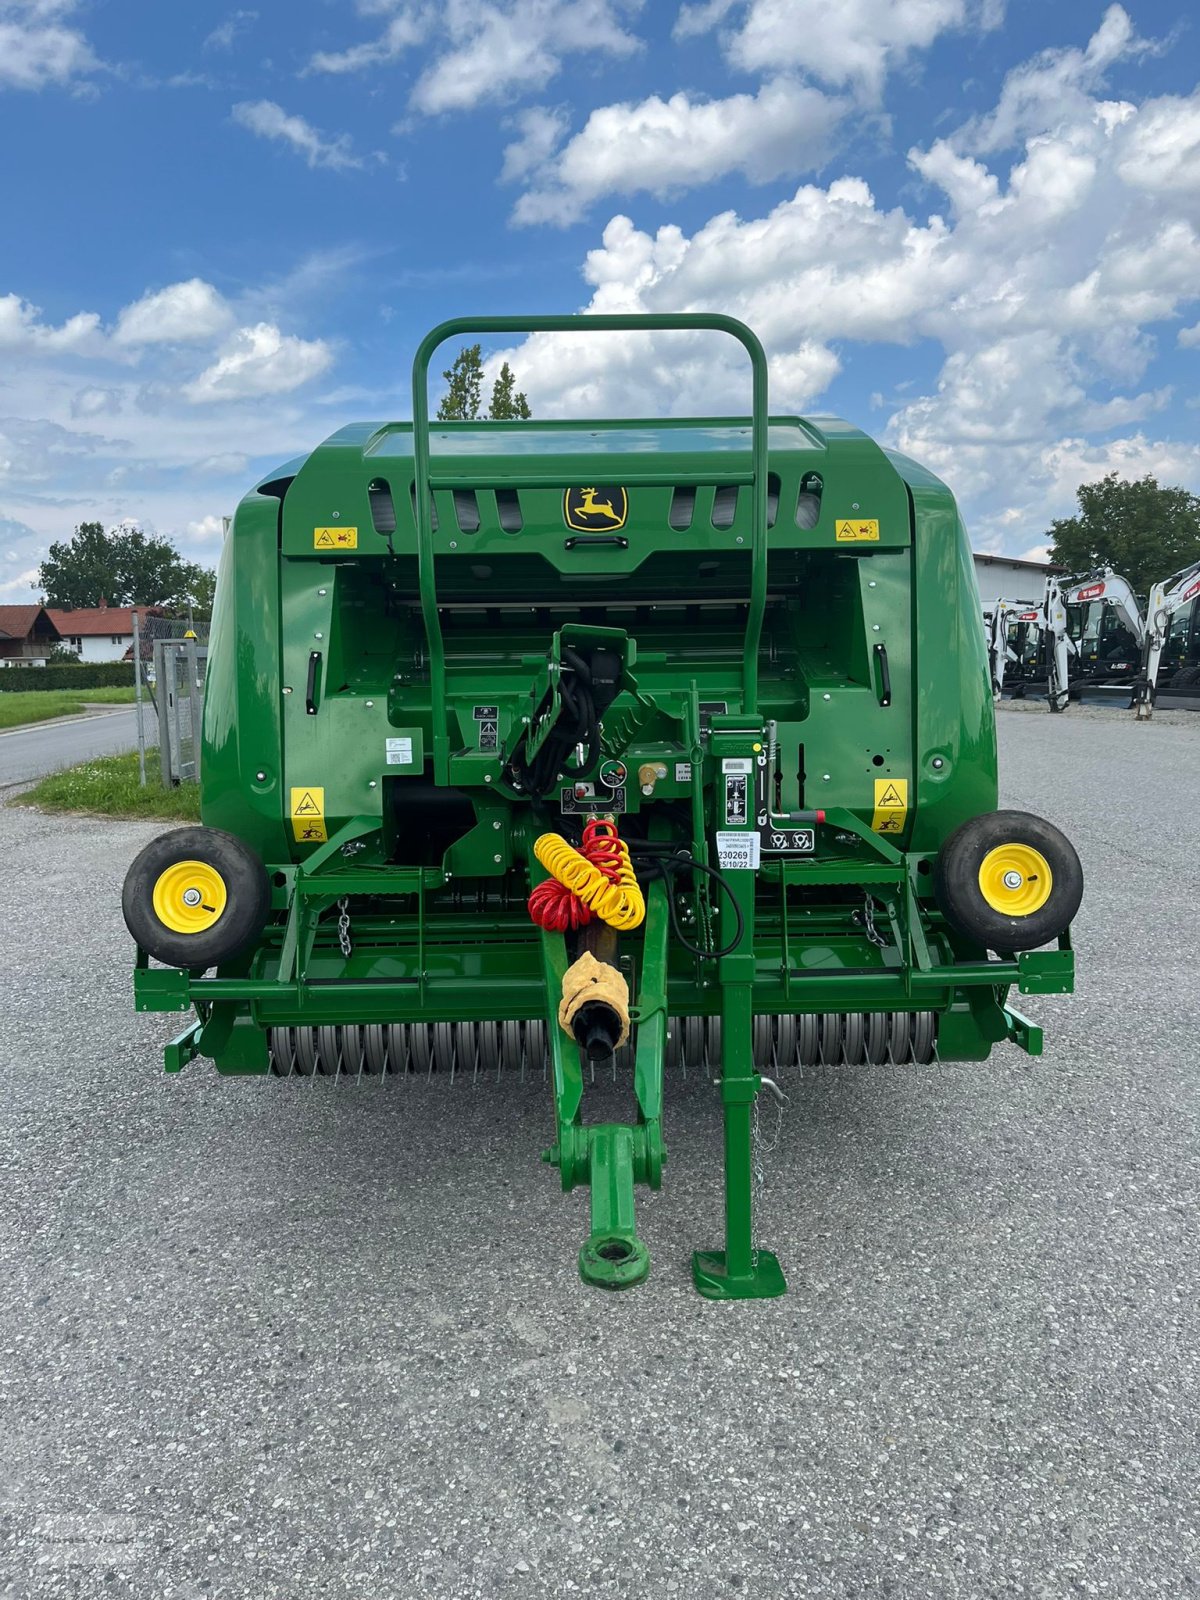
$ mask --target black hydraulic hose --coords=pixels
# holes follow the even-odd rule
[[[631,856],[652,867],[666,881],[669,909],[673,930],[683,948],[700,959],[715,961],[733,953],[744,937],[745,923],[741,907],[727,880],[720,871],[687,855],[681,855],[673,845],[657,846],[640,842],[630,845]],[[690,941],[681,928],[674,888],[672,873],[681,870],[698,870],[717,882],[735,911],[736,929],[732,939],[717,950],[706,950]]]

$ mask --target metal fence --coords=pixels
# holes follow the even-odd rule
[[[140,774],[142,786],[146,783],[146,752],[155,742],[146,709],[147,702],[154,712],[163,786],[199,780],[203,698],[208,646],[184,620],[161,617],[139,618],[134,614],[134,650]]]

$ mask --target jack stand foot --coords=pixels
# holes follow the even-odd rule
[[[649,1273],[650,1263],[649,1251],[642,1241],[634,1235],[619,1233],[597,1233],[591,1235],[581,1248],[579,1255],[579,1269],[581,1277],[585,1282],[604,1289],[617,1290],[631,1287],[643,1281]]]
[[[730,1300],[780,1297],[787,1292],[787,1283],[777,1258],[771,1251],[757,1250],[755,1265],[748,1274],[733,1276],[727,1274],[724,1251],[695,1251],[692,1260],[693,1281],[701,1296],[716,1300]]]

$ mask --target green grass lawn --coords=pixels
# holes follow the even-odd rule
[[[159,776],[159,754],[157,748],[147,752],[147,787],[139,786],[138,753],[96,758],[47,777],[20,797],[19,804],[32,804],[46,810],[92,813],[115,818],[161,818],[170,820],[199,821],[199,789],[195,783],[164,790]]]
[[[90,688],[74,690],[0,692],[0,730],[33,724],[54,718],[79,713],[81,706],[96,704],[126,704],[135,701],[135,689],[131,686]],[[152,707],[148,706],[148,715],[153,716]]]

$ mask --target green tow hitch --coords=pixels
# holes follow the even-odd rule
[[[630,1011],[638,1026],[634,1081],[638,1120],[634,1125],[618,1123],[581,1124],[583,1080],[580,1050],[558,1024],[557,1008],[568,963],[563,934],[541,931],[551,1061],[554,1075],[557,1142],[542,1155],[546,1163],[558,1166],[564,1191],[589,1183],[591,1232],[578,1254],[582,1280],[604,1289],[624,1289],[643,1281],[649,1272],[651,1255],[636,1231],[635,1190],[637,1183],[658,1190],[666,1157],[662,1139],[663,1065],[667,1031],[666,982],[669,912],[666,885],[659,880],[649,889],[644,927],[639,1004]]]
[[[605,1289],[624,1289],[642,1282],[650,1271],[650,1251],[636,1233],[635,1185],[640,1182],[658,1188],[650,1179],[655,1155],[662,1160],[661,1133],[658,1126],[607,1123],[588,1126],[575,1125],[566,1130],[566,1139],[545,1152],[542,1159],[561,1168],[564,1190],[584,1181],[590,1185],[592,1231],[579,1252],[579,1270],[584,1281]]]

